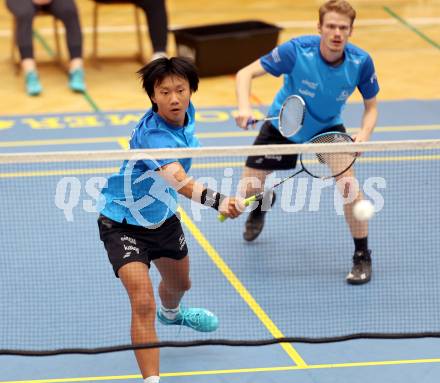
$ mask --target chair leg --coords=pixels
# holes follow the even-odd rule
[[[13,66],[15,75],[18,75],[20,70],[20,61],[16,56],[17,48],[16,21],[14,17],[13,20],[12,33],[11,54],[11,62]]]
[[[98,66],[98,14],[98,8],[99,6],[96,2],[94,5],[93,15],[92,36],[92,61],[95,66]]]
[[[57,64],[64,68],[62,61],[61,49],[60,36],[59,30],[58,21],[54,16],[53,18],[53,22],[55,47],[55,52],[54,59],[56,60]]]
[[[134,7],[135,18],[136,30],[138,46],[138,60],[142,63],[140,64],[145,64],[145,60],[143,44],[142,37],[141,25],[138,6],[137,8],[136,4]]]

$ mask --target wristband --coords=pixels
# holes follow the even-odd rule
[[[200,201],[202,205],[208,206],[213,208],[217,210],[222,202],[227,198],[226,196],[211,189],[207,188],[205,188],[201,194],[201,199]]]

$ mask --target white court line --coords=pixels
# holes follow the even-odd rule
[[[384,18],[380,19],[360,19],[355,22],[356,27],[388,26],[398,25],[399,21],[393,18]],[[315,28],[317,21],[315,20],[311,21],[303,20],[292,20],[290,21],[282,21],[274,22],[274,24],[286,29],[305,28]],[[131,25],[122,25],[118,26],[103,26],[98,28],[99,33],[130,33],[135,32],[135,27]],[[440,25],[440,17],[422,17],[420,18],[407,18],[406,20],[414,26],[421,26]],[[40,28],[38,30],[41,35],[53,35],[53,28]],[[2,29],[0,32],[0,37],[11,37],[11,29]],[[82,30],[84,34],[92,34],[92,27],[84,27]],[[169,27],[170,31],[184,27],[188,27],[181,25],[173,25]],[[146,26],[141,26],[142,30],[146,31]],[[63,27],[60,31],[64,32]]]

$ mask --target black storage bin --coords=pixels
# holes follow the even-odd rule
[[[280,28],[274,25],[259,21],[245,21],[233,23],[217,24],[179,29],[174,30],[177,53],[178,56],[186,57],[192,60],[198,68],[200,76],[211,76],[229,74],[236,72],[243,67],[249,64],[261,56],[271,51],[277,44]]]

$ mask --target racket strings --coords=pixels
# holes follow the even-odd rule
[[[298,97],[291,97],[284,104],[280,114],[279,125],[280,132],[287,137],[293,136],[301,127],[304,119],[305,107],[303,101]]]
[[[301,156],[301,162],[306,171],[314,177],[323,178],[331,178],[342,174],[349,169],[356,159],[356,153],[334,152],[336,153],[303,153]],[[352,143],[352,139],[348,135],[341,133],[333,133],[329,134],[320,135],[311,140],[310,143]]]

